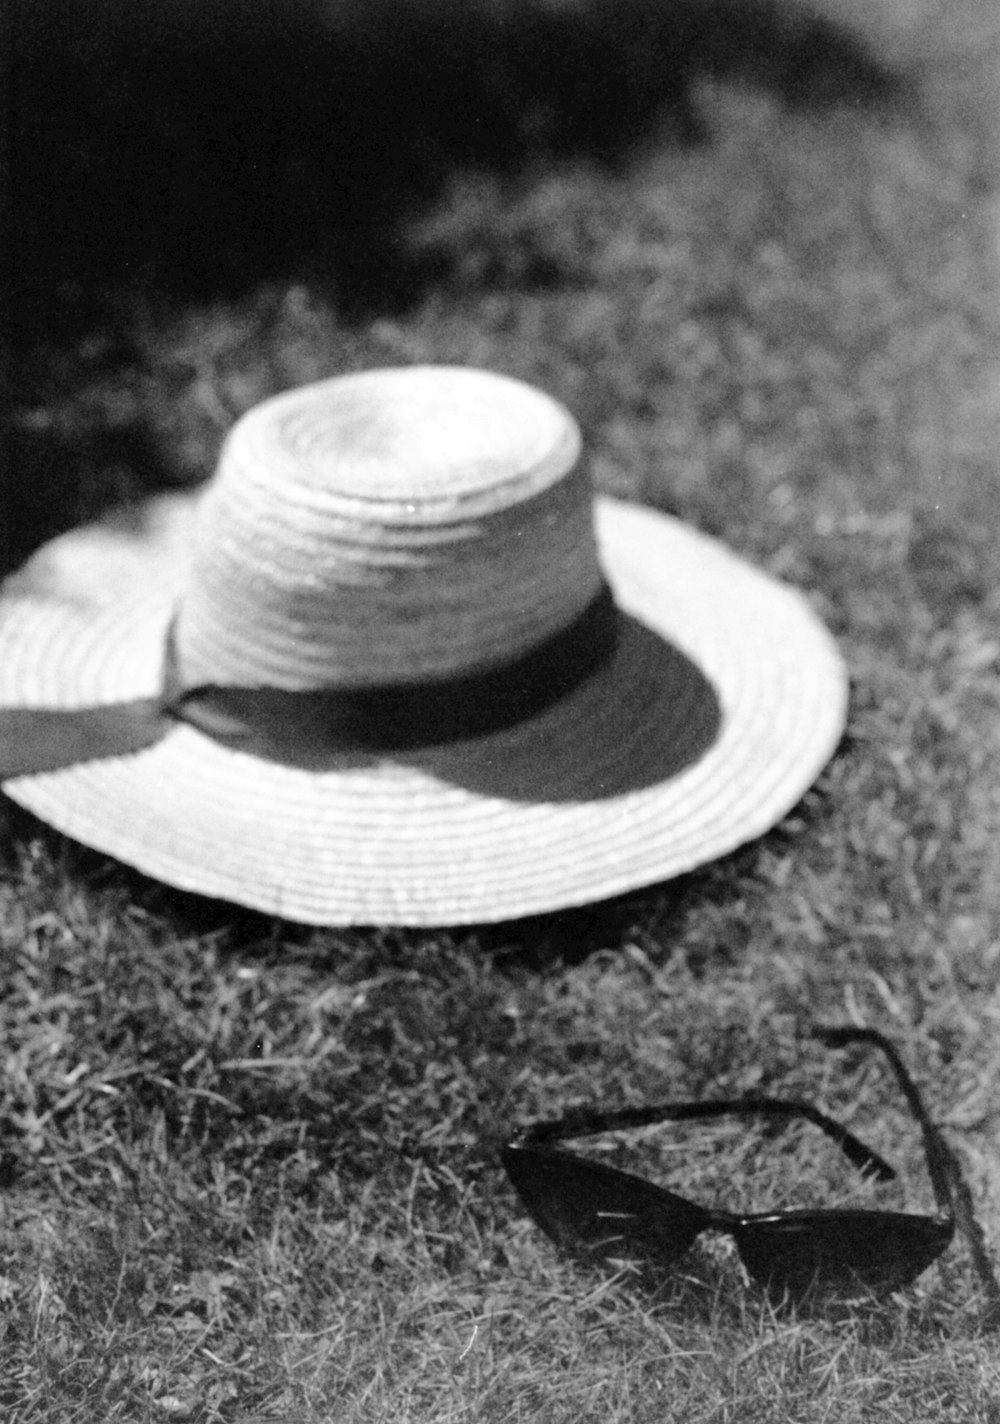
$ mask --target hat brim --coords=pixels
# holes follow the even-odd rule
[[[793,808],[829,758],[845,726],[846,671],[831,637],[800,594],[750,566],[714,540],[647,508],[599,496],[594,512],[601,561],[623,618],[618,649],[611,663],[572,694],[520,726],[468,741],[386,756],[339,754],[321,769],[284,765],[225,748],[190,726],[178,725],[148,750],[6,781],[5,793],[59,830],[168,884],[306,923],[436,925],[494,922],[595,901],[690,871],[761,835]],[[167,626],[185,581],[194,500],[177,495],[152,501],[137,512],[73,531],[45,546],[0,593],[0,706],[72,707],[157,694]]]

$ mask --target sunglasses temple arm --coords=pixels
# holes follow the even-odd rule
[[[687,1103],[668,1103],[603,1112],[585,1108],[573,1111],[560,1118],[531,1124],[517,1135],[517,1142],[537,1145],[610,1131],[655,1125],[667,1121],[684,1121],[726,1116],[803,1118],[814,1124],[836,1143],[856,1167],[885,1181],[895,1177],[895,1171],[883,1158],[840,1124],[810,1104],[801,1101],[762,1097],[743,1098]]]
[[[959,1174],[957,1161],[940,1131],[930,1118],[918,1088],[908,1071],[893,1043],[877,1030],[846,1026],[817,1029],[817,1036],[830,1047],[842,1047],[853,1042],[867,1043],[878,1048],[888,1060],[913,1115],[921,1128],[928,1171],[938,1208],[943,1215],[953,1216],[955,1207],[953,1186]]]
[[[989,1329],[1000,1329],[1000,1288],[986,1244],[983,1231],[975,1215],[972,1195],[957,1158],[940,1131],[929,1117],[918,1089],[892,1043],[876,1030],[845,1026],[819,1029],[816,1035],[829,1046],[840,1047],[852,1042],[863,1042],[879,1048],[888,1059],[911,1110],[921,1126],[929,1174],[940,1212],[955,1221],[967,1241],[974,1266],[982,1284],[987,1303],[984,1322]]]

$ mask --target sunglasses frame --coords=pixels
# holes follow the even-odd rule
[[[831,1048],[861,1043],[878,1048],[887,1058],[922,1133],[926,1164],[938,1211],[933,1215],[856,1208],[835,1208],[743,1214],[702,1206],[643,1178],[551,1146],[563,1140],[672,1121],[688,1121],[727,1116],[801,1118],[821,1129],[862,1173],[887,1182],[898,1175],[885,1159],[835,1120],[804,1100],[759,1096],[692,1102],[669,1102],[610,1111],[579,1107],[557,1119],[536,1121],[517,1132],[501,1150],[501,1160],[530,1217],[556,1244],[587,1259],[615,1262],[635,1258],[642,1269],[672,1267],[704,1230],[720,1231],[733,1239],[748,1274],[770,1294],[800,1301],[817,1294],[884,1294],[908,1285],[950,1246],[956,1227],[952,1155],[893,1044],[876,1030],[846,1026],[818,1028],[814,1035]]]

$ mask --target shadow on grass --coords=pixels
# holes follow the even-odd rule
[[[573,157],[613,165],[657,125],[687,143],[705,137],[693,89],[703,75],[739,78],[769,87],[792,105],[888,104],[902,84],[846,31],[783,0],[586,0],[555,5],[535,0],[481,0],[457,10],[444,0],[366,3],[361,0],[219,0],[210,7],[178,0],[136,5],[127,0],[36,0],[16,7],[13,134],[16,261],[21,340],[97,320],[108,287],[157,285],[186,298],[245,291],[264,280],[307,269],[331,282],[341,310],[360,315],[406,303],[433,274],[414,269],[405,254],[404,230],[456,170],[475,168],[510,174],[524,165]]]
[[[176,437],[152,428],[151,410],[169,410],[177,395],[142,324],[153,308],[171,313],[216,300],[253,299],[270,284],[305,280],[349,327],[380,313],[404,310],[432,287],[448,288],[464,255],[453,245],[421,246],[412,236],[458,174],[484,171],[503,180],[570,160],[615,169],[646,139],[692,143],[708,139],[696,102],[698,82],[709,75],[766,86],[793,106],[861,105],[885,111],[904,97],[908,81],[881,64],[849,32],[787,0],[476,0],[460,7],[438,0],[222,0],[205,7],[188,0],[19,0],[10,12],[11,267],[12,422],[7,508],[0,513],[0,575],[17,566],[41,541],[125,498],[177,484]],[[557,264],[518,274],[518,285],[560,286],[575,279]],[[215,459],[214,429],[181,473],[188,479],[207,473]],[[483,273],[483,284],[510,284],[503,270]]]

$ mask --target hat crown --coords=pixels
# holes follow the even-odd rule
[[[602,586],[594,539],[591,482],[579,463],[580,435],[571,415],[550,397],[518,381],[483,371],[448,367],[414,367],[351,374],[301,388],[257,405],[233,427],[199,510],[190,578],[176,621],[176,653],[181,680],[190,687],[205,683],[286,688],[365,687],[445,678],[495,667],[520,656],[574,620]]]

